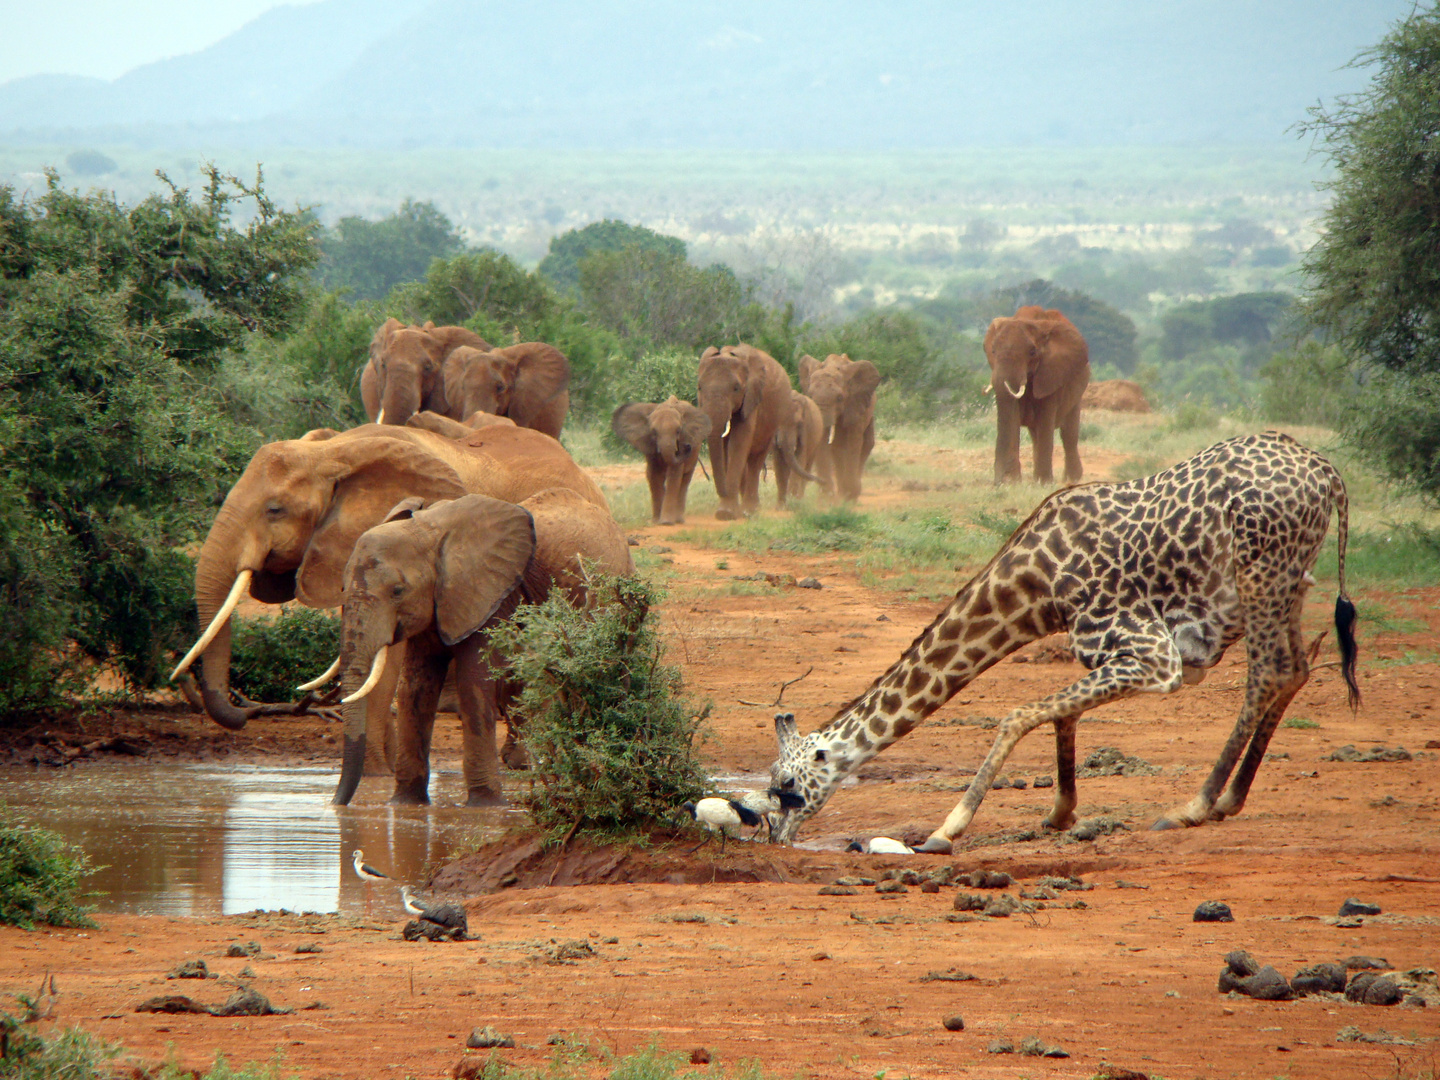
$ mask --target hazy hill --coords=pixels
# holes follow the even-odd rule
[[[714,147],[869,149],[1046,143],[1077,145],[1276,142],[1315,100],[1362,86],[1363,73],[1342,66],[1411,9],[1409,0],[1316,0],[1259,5],[1247,0],[1177,0],[1139,5],[1130,0],[1033,0],[1022,8],[980,0],[693,0],[326,0],[313,6],[275,9],[203,52],[142,67],[112,82],[39,75],[0,86],[0,136],[12,144],[54,139],[281,142],[371,146]]]

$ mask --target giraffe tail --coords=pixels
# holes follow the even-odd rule
[[[1341,672],[1347,686],[1348,703],[1352,709],[1359,709],[1361,694],[1356,678],[1356,666],[1358,650],[1354,629],[1357,619],[1357,610],[1345,591],[1345,558],[1348,539],[1348,499],[1342,477],[1332,469],[1332,489],[1337,517],[1338,589],[1334,619],[1341,659]]]

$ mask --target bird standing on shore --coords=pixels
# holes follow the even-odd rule
[[[681,806],[693,819],[705,826],[708,831],[704,841],[686,854],[692,854],[711,840],[716,830],[721,834],[723,855],[728,827],[748,826],[757,828],[762,820],[761,815],[738,801],[715,797],[701,799],[696,803],[687,802]]]
[[[357,876],[366,881],[390,881],[390,876],[363,861],[363,851],[357,848],[353,852],[353,867]]]
[[[425,904],[414,896],[412,888],[407,885],[400,888],[403,903],[406,911],[424,923],[439,927],[455,936],[457,940],[464,940],[468,931],[468,923],[465,911],[460,905],[452,903],[430,906]]]

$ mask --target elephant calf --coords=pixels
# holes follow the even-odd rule
[[[333,802],[343,806],[351,800],[362,775],[366,743],[365,696],[380,682],[391,652],[402,666],[397,701],[394,803],[428,803],[430,737],[442,685],[453,660],[463,733],[463,770],[469,806],[503,804],[496,747],[496,719],[506,711],[518,689],[499,675],[483,629],[511,616],[519,604],[539,602],[558,586],[577,607],[593,603],[578,559],[583,556],[611,575],[634,573],[626,538],[606,510],[568,490],[547,489],[516,505],[477,494],[434,503],[424,510],[420,498],[405,499],[357,541],[345,570],[340,667],[345,693],[345,743],[342,771]]]
[[[629,403],[618,407],[612,415],[612,430],[645,456],[647,464],[647,480],[652,498],[652,521],[659,524],[680,524],[684,522],[688,490],[699,458],[701,446],[711,433],[712,420],[697,407],[672,395],[663,403]]]

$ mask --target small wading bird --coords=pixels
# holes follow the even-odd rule
[[[862,843],[858,841],[853,841],[848,845],[846,850],[850,852],[861,852],[869,854],[914,854],[915,850],[901,841],[889,837],[879,836]]]
[[[746,792],[738,802],[743,806],[761,815],[761,820],[767,830],[767,841],[772,840],[776,821],[785,811],[804,807],[804,801],[802,797],[793,792],[772,788],[765,791],[756,791]],[[752,837],[758,836],[758,825]]]
[[[363,861],[363,851],[356,848],[353,852],[353,865],[356,875],[365,881],[389,881],[391,877]]]
[[[711,840],[717,830],[721,836],[723,853],[727,836],[726,827],[748,826],[757,828],[762,822],[761,814],[735,800],[713,797],[701,799],[696,803],[686,802],[681,808],[709,831],[704,840],[687,854],[692,854]]]
[[[468,924],[465,911],[460,905],[452,903],[430,906],[416,899],[410,886],[406,885],[400,888],[405,910],[423,923],[433,924],[451,932],[458,931],[461,937],[465,936],[468,930]]]

